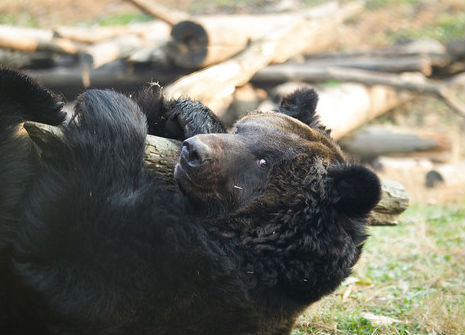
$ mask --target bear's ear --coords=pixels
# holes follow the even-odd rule
[[[328,174],[332,181],[334,205],[337,210],[351,217],[360,217],[365,215],[376,206],[380,199],[381,195],[381,187],[379,179],[375,173],[364,167],[359,165],[343,165],[329,167]]]
[[[64,103],[48,90],[40,86],[37,82],[25,75],[11,69],[0,67],[0,107],[9,109],[14,108],[14,112],[9,116],[18,118],[21,120],[29,120],[52,124],[60,124],[65,119],[65,113],[61,111]]]
[[[316,108],[318,101],[318,95],[314,89],[303,88],[297,90],[293,93],[284,97],[281,101],[278,110],[278,112],[282,113],[295,118],[299,120],[313,128],[318,128],[328,133],[328,135],[330,131],[320,124],[318,116],[316,114]]]

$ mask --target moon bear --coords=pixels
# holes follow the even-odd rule
[[[334,290],[351,272],[360,255],[366,238],[367,215],[380,199],[380,183],[376,175],[364,167],[348,162],[326,128],[320,122],[315,111],[318,98],[315,90],[299,90],[284,98],[275,112],[250,112],[227,130],[210,110],[199,102],[186,99],[165,100],[157,87],[150,87],[131,97],[109,90],[88,90],[78,97],[73,116],[66,121],[60,101],[54,94],[23,74],[4,68],[0,70],[0,330],[89,333],[100,330],[121,334],[139,331],[154,334],[289,334],[298,315],[312,303]],[[144,150],[147,133],[184,140],[174,174],[175,185],[168,183],[144,166]],[[38,149],[21,128],[21,123],[28,120],[59,125],[63,132],[63,142],[53,145],[53,152]]]

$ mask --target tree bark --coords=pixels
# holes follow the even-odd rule
[[[322,124],[329,128],[333,137],[337,140],[372,119],[411,99],[412,95],[407,92],[400,92],[394,89],[383,86],[375,86],[367,87],[361,84],[347,83],[331,87],[325,87],[319,91],[319,101],[317,111]]]
[[[173,172],[175,164],[177,163],[181,147],[181,142],[174,140],[148,135],[146,140],[145,153],[144,157],[146,165],[151,171],[170,183],[174,182]],[[408,206],[409,199],[404,187],[400,184],[396,182],[387,180],[382,180],[382,198],[379,204],[375,208],[369,219],[370,225],[393,225],[397,223],[397,216],[403,212]],[[48,155],[52,155],[57,152],[56,148],[62,144],[63,136],[61,129],[57,127],[34,122],[27,122],[23,125],[30,137],[42,152]]]
[[[409,198],[404,186],[397,182],[387,179],[381,179],[382,192],[382,196],[380,201],[370,214],[369,220],[369,224],[375,226],[389,226],[398,224],[399,215],[407,209],[409,204]]]
[[[371,126],[355,133],[344,137],[339,140],[342,149],[347,152],[363,160],[368,160],[373,159],[379,156],[398,154],[407,154],[419,152],[430,153],[443,153],[451,151],[451,144],[449,138],[444,134],[437,132],[428,132],[416,131],[412,129],[390,129],[385,127],[375,126]]]

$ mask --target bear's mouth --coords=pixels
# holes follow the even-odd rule
[[[199,167],[193,169],[181,156],[180,162],[177,163],[174,170],[174,178],[179,186],[183,193],[189,193],[193,192],[208,193],[212,191],[211,184],[214,183],[208,176],[209,173],[204,169]]]
[[[189,175],[184,168],[183,168],[181,163],[177,163],[174,170],[174,178],[179,181],[180,180],[187,181],[191,183],[192,183],[191,177]]]
[[[190,189],[194,188],[197,189],[201,189],[202,187],[194,182],[192,178],[188,168],[186,168],[181,159],[181,162],[177,163],[175,167],[174,173],[174,177],[177,182],[181,187],[183,189]]]

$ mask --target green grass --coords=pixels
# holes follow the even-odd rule
[[[435,206],[413,205],[405,213],[401,224],[395,227],[371,227],[370,232],[371,236],[365,247],[364,253],[352,276],[333,294],[314,305],[300,317],[294,334],[459,334],[465,334],[465,203],[460,206]],[[371,321],[365,313],[392,318],[393,322],[388,325],[379,325]]]
[[[442,13],[437,16],[431,24],[426,25],[419,29],[404,29],[394,33],[388,34],[388,38],[392,40],[405,40],[409,39],[413,40],[427,37],[441,41],[445,41],[453,39],[463,39],[465,35],[465,13],[453,15],[446,13]]]
[[[28,27],[37,28],[38,24],[36,20],[30,13],[25,12],[22,12],[18,13],[14,13],[16,14],[8,13],[0,13],[0,24],[5,25],[19,25]]]
[[[380,9],[395,5],[397,6],[400,5],[414,5],[420,2],[422,0],[366,0],[365,3],[365,7],[369,10],[373,10]]]

